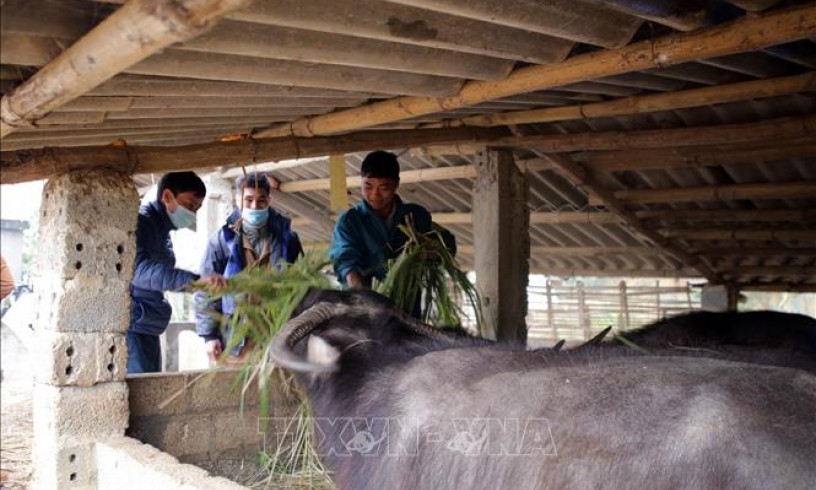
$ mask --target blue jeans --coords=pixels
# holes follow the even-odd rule
[[[127,374],[147,373],[161,372],[161,353],[159,335],[144,334],[128,331],[126,335],[128,353]]]

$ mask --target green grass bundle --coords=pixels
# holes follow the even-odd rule
[[[398,308],[410,315],[417,304],[421,303],[421,320],[435,326],[459,326],[466,315],[462,299],[471,305],[475,316],[477,332],[481,332],[482,322],[479,295],[475,287],[468,278],[466,273],[461,270],[452,254],[445,245],[440,232],[435,230],[424,234],[417,232],[410,220],[406,225],[401,225],[400,230],[409,238],[398,256],[389,262],[387,275],[382,282],[375,282],[374,290],[390,298]]]

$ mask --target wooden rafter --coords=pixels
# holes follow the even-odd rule
[[[816,196],[816,181],[797,181],[793,182],[782,182],[747,184],[735,184],[689,187],[665,189],[630,189],[613,192],[616,198],[627,203],[639,204],[650,203],[717,201],[746,200],[779,199],[810,199]]]
[[[675,238],[685,240],[714,240],[737,241],[806,241],[811,242],[816,241],[816,230],[772,230],[762,229],[758,230],[707,228],[700,228],[698,229],[667,229],[663,230],[663,234],[671,238]]]
[[[595,172],[635,171],[653,169],[696,168],[720,165],[751,164],[816,156],[816,142],[812,135],[807,137],[722,145],[642,150],[598,151],[581,153],[573,156],[576,161]]]
[[[643,219],[666,221],[716,221],[759,222],[800,222],[816,220],[816,209],[719,209],[715,210],[707,209],[683,210],[669,209],[671,210],[656,210],[638,211],[634,214]]]
[[[10,94],[4,95],[0,101],[0,137],[4,137],[17,129],[87,92],[120,72],[172,44],[191,37],[204,31],[226,14],[246,4],[248,0],[178,0],[174,2],[157,2],[153,0],[131,0],[52,61]]]
[[[552,164],[559,168],[560,172],[574,184],[593,194],[612,212],[618,215],[625,224],[637,234],[649,240],[685,265],[696,269],[713,283],[722,283],[721,277],[697,256],[687,252],[683,247],[679,246],[650,227],[643,224],[633,212],[627,209],[624,202],[615,197],[613,192],[601,186],[594,175],[578,164],[563,155],[557,154],[548,154],[543,157],[550,160]]]
[[[690,33],[678,34],[632,44],[621,48],[574,56],[560,63],[546,66],[532,66],[518,69],[504,80],[492,82],[468,82],[457,94],[447,97],[401,97],[320,116],[302,118],[290,124],[277,125],[259,133],[258,137],[311,136],[330,134],[395,122],[410,118],[469,106],[495,99],[547,89],[576,82],[718,56],[749,51],[813,36],[816,31],[816,5],[804,5],[753,17],[747,17],[728,24]]]
[[[594,132],[552,135],[531,135],[520,138],[515,136],[491,144],[534,147],[544,152],[553,153],[580,151],[619,150],[690,147],[725,144],[768,142],[797,138],[812,138],[816,133],[816,115],[778,118],[749,123],[690,127],[686,128],[645,130],[624,132]]]

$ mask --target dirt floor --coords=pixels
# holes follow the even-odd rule
[[[0,489],[26,489],[30,487],[31,473],[32,414],[32,382],[29,353],[25,346],[7,326],[3,325],[0,331],[0,364],[2,368],[2,381],[0,385]]]

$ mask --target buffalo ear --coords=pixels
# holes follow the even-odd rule
[[[316,335],[310,335],[308,339],[307,348],[307,359],[309,363],[318,366],[328,371],[334,370],[341,353],[338,349],[334,347],[322,338]]]

